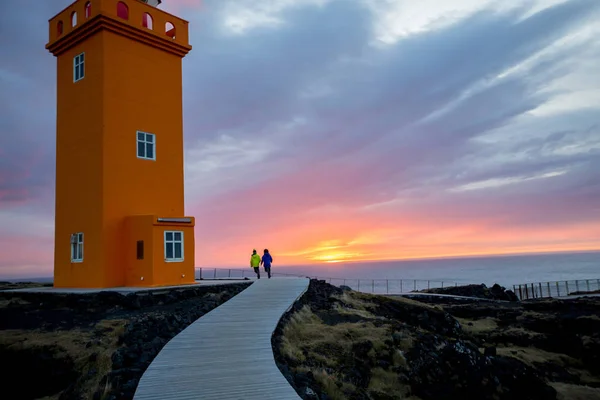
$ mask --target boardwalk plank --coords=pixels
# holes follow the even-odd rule
[[[302,294],[307,289],[309,281],[303,278],[275,278],[257,280],[254,284],[227,302],[208,313],[196,321],[171,340],[159,353],[142,376],[135,394],[134,400],[159,400],[260,399],[295,400],[299,397],[280,372],[275,363],[271,345],[271,336],[280,318]]]

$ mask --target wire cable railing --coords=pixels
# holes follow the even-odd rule
[[[340,287],[345,286],[359,292],[375,294],[399,294],[438,288],[454,287],[460,285],[456,282],[437,280],[394,279],[353,279],[315,276],[295,273],[297,274],[276,272],[272,272],[272,276],[287,277],[306,277],[325,281],[330,284]],[[196,268],[196,279],[244,279],[257,277],[252,269]]]

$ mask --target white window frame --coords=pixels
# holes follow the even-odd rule
[[[73,60],[73,82],[77,82],[85,78],[85,52],[82,52],[74,57]],[[79,67],[81,67],[81,75],[78,74]]]
[[[136,133],[136,156],[140,159],[156,161],[156,135],[148,132],[138,130]],[[146,153],[146,145],[152,144],[153,152],[153,156],[152,158],[144,156],[140,156],[138,147],[139,143],[144,143],[144,153]],[[143,141],[138,138],[140,134],[145,135]],[[152,137],[152,142],[147,141],[148,135]]]
[[[79,263],[83,262],[84,256],[84,235],[82,232],[78,232],[71,235],[70,245],[71,261],[73,263]]]
[[[184,231],[164,231],[164,256],[165,262],[183,262],[185,257],[184,256],[185,251],[184,242]],[[181,243],[181,258],[175,258],[175,243]],[[173,258],[167,258],[167,246],[172,244],[173,248]],[[175,240],[175,233],[181,233],[181,241]],[[167,240],[167,234],[172,232],[173,236],[173,240]]]

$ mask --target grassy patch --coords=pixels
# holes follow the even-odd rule
[[[92,398],[99,386],[101,379],[111,370],[112,362],[111,357],[115,350],[119,347],[118,342],[119,338],[123,333],[127,320],[101,320],[91,329],[87,330],[77,329],[66,331],[53,331],[3,330],[0,336],[0,346],[16,350],[36,349],[45,346],[54,346],[57,350],[51,357],[58,358],[68,356],[74,361],[74,369],[78,377],[75,383],[78,393],[84,394],[86,398]],[[47,399],[59,398],[58,395],[45,398]]]
[[[493,318],[488,317],[480,319],[472,319],[458,318],[456,318],[461,325],[463,330],[468,333],[476,335],[484,333],[488,333],[497,329],[498,329],[497,321]]]
[[[352,343],[361,340],[368,340],[372,342],[376,351],[385,346],[383,342],[390,337],[389,327],[385,326],[377,327],[372,322],[354,323],[342,323],[335,325],[327,325],[315,314],[306,306],[291,317],[289,323],[285,326],[281,349],[282,354],[291,360],[301,362],[306,361],[306,353],[310,359],[317,360],[324,366],[337,367],[338,364],[334,355],[343,353],[350,354]]]
[[[341,400],[351,398],[359,391],[368,394],[369,398],[382,398],[405,399],[410,395],[410,384],[401,381],[399,373],[393,367],[408,371],[409,366],[404,354],[413,347],[414,339],[411,332],[398,331],[392,327],[394,322],[376,314],[378,305],[372,301],[374,297],[353,292],[345,293],[332,296],[337,302],[328,310],[314,313],[308,305],[293,313],[284,328],[279,348],[280,353],[287,359],[292,370],[297,373],[311,373],[322,391],[334,400]],[[368,385],[358,390],[351,372],[356,366],[357,348],[368,342],[371,349],[361,353],[359,364],[365,362],[375,367],[369,368]],[[356,322],[345,322],[340,316],[351,315],[357,318]],[[379,367],[378,362],[383,359],[388,360],[388,367]],[[341,320],[337,323],[326,323],[321,316],[327,320]],[[390,351],[393,332],[396,344]],[[411,307],[423,305],[415,302]]]
[[[550,385],[554,387],[557,392],[557,400],[600,400],[600,388],[594,388],[587,386],[576,385],[561,383],[551,383]]]

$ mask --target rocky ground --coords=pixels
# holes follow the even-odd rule
[[[44,293],[20,293],[0,291],[0,359],[5,367],[3,374],[4,389],[12,400],[44,399],[71,400],[111,400],[132,399],[139,380],[152,360],[169,340],[198,318],[245,289],[250,283],[207,287],[186,288],[124,295],[108,292],[63,295]]]
[[[513,291],[507,290],[503,287],[497,284],[496,284],[489,288],[484,284],[474,284],[472,285],[468,285],[453,287],[427,289],[418,292],[421,293],[444,294],[449,295],[471,297],[475,298],[508,301],[520,301]]]
[[[454,301],[450,299],[431,296],[412,299],[368,295],[337,288],[313,279],[307,292],[282,319],[273,338],[273,346],[277,362],[281,370],[303,399],[381,399],[495,399],[552,399],[587,400],[600,399],[600,298],[527,302]]]

